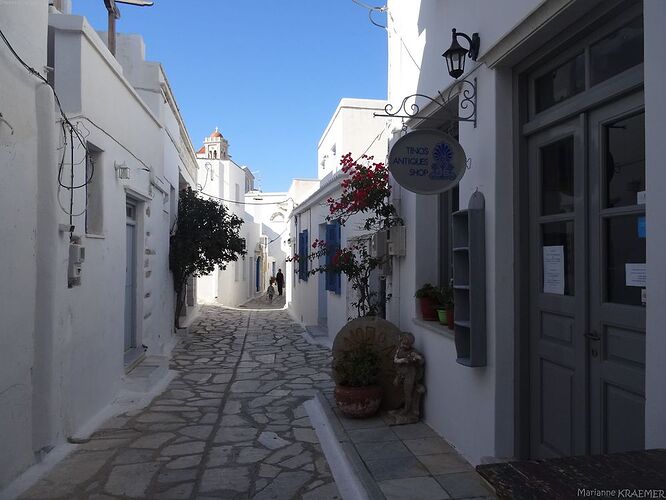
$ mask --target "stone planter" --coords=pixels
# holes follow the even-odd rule
[[[354,418],[366,418],[375,414],[379,409],[381,402],[382,391],[380,386],[351,387],[347,386],[336,385],[334,395],[337,406],[344,415]]]

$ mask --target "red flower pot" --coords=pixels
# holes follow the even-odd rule
[[[429,297],[423,297],[419,299],[422,319],[426,321],[434,321],[438,320],[436,309],[438,305],[437,301]]]
[[[381,387],[376,385],[360,387],[355,387],[336,385],[334,392],[336,403],[341,412],[350,417],[355,418],[366,418],[375,414],[380,407],[382,394]]]

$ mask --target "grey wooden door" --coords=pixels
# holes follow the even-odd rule
[[[124,334],[124,352],[129,351],[136,346],[136,206],[132,204],[127,204],[126,209],[127,218],[126,225],[126,264],[125,287],[125,303]]]
[[[584,157],[585,137],[584,116],[547,130],[529,139],[530,225],[530,401],[530,431],[531,455],[535,457],[551,457],[580,454],[586,451],[586,415],[587,411],[585,343],[586,307],[585,250],[586,219],[585,206],[585,164]]]
[[[639,92],[534,135],[528,141],[530,205],[530,439],[532,456],[538,458],[642,449],[644,445],[644,396],[645,318],[643,281],[645,274],[645,192],[643,95]]]
[[[590,113],[589,126],[590,142],[589,157],[590,179],[589,217],[590,231],[590,323],[588,332],[590,381],[590,453],[608,453],[641,449],[644,445],[645,313],[643,297],[646,255],[645,199],[645,131],[642,93],[638,93]]]

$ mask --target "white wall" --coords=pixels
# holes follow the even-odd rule
[[[666,32],[663,27],[666,22],[666,3],[659,0],[646,0],[644,4],[645,58],[646,160],[646,179],[647,197],[646,212],[648,232],[647,237],[647,252],[648,282],[646,350],[646,448],[666,448],[666,400],[664,359],[666,359],[666,338],[663,333],[666,322],[666,311],[663,305],[666,301],[666,266],[664,262],[666,243],[666,226],[663,222],[666,211],[666,200],[663,194],[666,190],[666,171],[664,167],[666,148],[663,132],[666,128],[666,101],[663,97],[663,83],[666,79]]]
[[[478,81],[478,124],[475,129],[471,123],[459,123],[460,141],[472,163],[460,184],[460,209],[465,208],[472,193],[478,188],[486,199],[486,244],[488,365],[481,368],[467,368],[455,362],[456,352],[452,335],[433,331],[416,323],[418,316],[415,291],[426,282],[438,283],[438,269],[432,258],[424,259],[423,255],[438,255],[437,231],[433,231],[437,212],[436,197],[416,195],[396,186],[395,190],[407,227],[407,257],[394,260],[393,282],[389,284],[394,300],[389,304],[390,318],[404,330],[413,332],[417,339],[417,347],[426,353],[426,385],[432,387],[425,399],[425,420],[469,459],[473,463],[479,463],[486,457],[505,457],[513,454],[513,295],[512,186],[511,175],[498,176],[497,172],[513,164],[510,145],[512,141],[510,124],[511,108],[511,73],[491,70],[468,59],[467,68]],[[535,0],[520,0],[500,3],[422,0],[408,3],[389,1],[389,101],[398,107],[404,97],[416,93],[436,96],[438,91],[445,91],[452,82],[441,55],[451,44],[451,27],[467,33],[479,32],[481,37],[481,56],[542,2]]]
[[[385,147],[376,148],[376,145],[386,144],[386,136],[384,132],[385,119],[381,117],[374,117],[372,113],[383,113],[386,102],[382,100],[343,98],[339,103],[320,139],[317,146],[318,169],[318,180],[341,170],[340,159],[346,154],[351,152],[355,159],[365,153],[371,155],[373,151],[378,154],[374,161],[383,161],[386,153]],[[365,152],[375,138],[372,151]]]
[[[52,77],[63,108],[85,142],[100,150],[92,182],[101,186],[99,202],[86,205],[85,188],[73,189],[71,224],[86,250],[80,286],[68,287],[67,273],[70,232],[58,232],[59,224],[70,226],[69,190],[58,187],[58,165],[62,161],[62,184],[69,184],[72,167],[70,137],[65,140],[55,115],[52,91],[10,61],[3,47],[0,51],[3,83],[0,92],[0,111],[14,129],[13,136],[0,124],[0,172],[13,172],[11,181],[0,184],[13,188],[0,196],[0,204],[5,204],[0,230],[3,241],[1,260],[12,263],[6,282],[12,289],[0,288],[5,326],[2,331],[2,350],[12,362],[0,367],[0,449],[0,489],[45,453],[89,425],[114,397],[125,371],[124,347],[126,199],[131,196],[137,200],[137,267],[136,318],[138,351],[144,343],[149,354],[167,354],[173,344],[173,287],[168,265],[169,230],[177,205],[175,198],[180,178],[179,170],[194,163],[192,147],[182,148],[188,139],[174,103],[152,111],[124,76],[121,67],[83,17],[48,13],[47,1],[0,4],[0,18],[12,21],[1,27],[28,63],[35,68],[54,67]],[[80,145],[74,149],[74,185],[86,184],[84,149]],[[85,208],[93,219],[94,206],[101,207],[102,229],[86,235]],[[130,167],[130,180],[118,180],[114,166],[121,163]],[[139,50],[123,60],[137,68],[145,63]],[[167,146],[164,130],[170,130],[182,140]],[[163,74],[157,71],[153,83],[159,88]],[[47,25],[52,41],[47,62]]]
[[[316,239],[325,239],[325,232],[321,231],[321,225],[325,224],[329,211],[326,201],[329,197],[338,198],[341,193],[340,182],[343,178],[339,161],[346,153],[351,153],[354,159],[359,159],[363,153],[375,157],[374,161],[383,162],[387,152],[387,144],[384,119],[372,115],[383,110],[385,102],[380,100],[368,100],[344,98],[340,102],[323,133],[318,145],[318,174],[320,181],[319,189],[306,198],[293,212],[298,224],[289,223],[289,235],[292,243],[298,243],[298,234],[307,228],[309,236],[309,245]],[[342,276],[340,294],[325,290],[325,275],[320,273],[309,276],[307,281],[300,281],[290,265],[289,306],[291,314],[305,326],[323,326],[332,340],[353,314],[347,304],[354,300],[348,288],[346,277]],[[341,230],[341,246],[348,246],[350,239],[368,233],[361,229],[366,217],[360,215],[352,217]],[[320,325],[320,302],[325,299],[326,320],[324,325]],[[335,145],[336,156],[331,154]],[[310,268],[319,264],[309,263]],[[323,161],[325,154],[330,156]],[[309,252],[314,250],[309,246]]]
[[[63,379],[62,385],[56,389],[61,406],[58,412],[62,417],[62,438],[70,435],[87,422],[111,400],[124,373],[124,339],[125,203],[130,197],[137,201],[137,345],[147,345],[150,354],[163,354],[172,344],[173,290],[168,265],[168,238],[172,209],[169,197],[151,185],[151,178],[163,178],[164,164],[174,162],[165,152],[161,122],[123,76],[121,68],[83,18],[75,16],[52,15],[50,21],[55,33],[54,41],[56,90],[63,95],[62,101],[73,122],[87,130],[87,141],[102,150],[101,163],[96,166],[95,181],[102,181],[104,226],[101,234],[85,235],[85,217],[73,217],[76,234],[83,236],[86,253],[81,286],[68,289],[66,281],[67,249],[67,233],[62,234],[57,248],[61,270],[55,290],[57,315],[56,356],[61,362],[55,368],[56,379]],[[122,162],[130,167],[130,180],[118,180],[114,166]],[[84,191],[76,190],[73,211],[78,214],[84,207]],[[82,170],[75,169],[77,182],[84,181]],[[67,193],[61,191],[60,200],[65,205],[68,200]],[[61,212],[60,223],[68,222],[68,217]],[[77,152],[75,162],[82,160],[81,152]],[[70,71],[80,65],[80,72]],[[169,186],[162,179],[163,189]]]
[[[261,226],[245,208],[245,182],[247,174],[244,168],[229,160],[220,160],[197,158],[203,194],[228,201],[222,201],[229,211],[244,220],[239,232],[240,237],[246,239],[246,256],[228,264],[225,269],[217,269],[210,275],[198,278],[197,299],[203,302],[214,302],[235,307],[242,304],[259,293],[263,293],[267,287],[266,278],[266,266],[267,256],[264,249],[258,246],[261,238]],[[258,256],[262,256],[262,273],[260,279],[260,292],[256,291],[255,275],[256,271],[255,260]],[[212,180],[207,172],[212,172]],[[204,179],[208,174],[208,181]],[[238,198],[236,187],[238,185]]]
[[[547,23],[568,3],[576,4],[577,8],[592,7],[594,3],[560,1],[518,0],[507,2],[424,0],[405,3],[389,0],[389,101],[397,106],[405,96],[418,92],[432,96],[446,89],[452,82],[441,54],[451,43],[451,27],[469,33],[478,32],[482,38],[479,62],[467,61],[468,75],[478,80],[477,129],[468,123],[460,123],[460,141],[472,163],[460,184],[460,207],[465,207],[472,192],[478,188],[486,198],[486,242],[488,366],[472,369],[455,364],[455,347],[450,336],[421,327],[411,320],[418,316],[413,292],[426,281],[436,281],[438,270],[419,259],[419,255],[437,250],[431,222],[436,207],[432,200],[395,188],[407,226],[408,256],[398,260],[393,277],[391,315],[403,330],[410,330],[417,336],[417,346],[427,353],[426,383],[431,389],[425,399],[425,419],[475,464],[486,458],[513,456],[514,436],[514,312],[513,191],[513,179],[516,162],[512,155],[513,104],[511,60],[491,70],[483,62],[486,53],[494,62],[499,60],[500,52],[521,44],[522,53],[526,55],[548,40],[548,34],[541,33],[532,40],[527,40],[529,25],[535,30]],[[660,162],[666,152],[661,136],[666,120],[666,111],[661,96],[661,83],[666,75],[663,26],[666,14],[663,1],[649,0],[645,2],[645,33],[646,170],[648,191],[647,217],[650,228],[647,241],[648,283],[650,298],[647,309],[646,414],[646,447],[663,447],[666,441],[663,423],[666,418],[666,394],[663,389],[664,372],[661,361],[666,354],[666,341],[661,333],[666,316],[658,306],[666,297],[663,284],[666,280],[666,269],[661,263],[666,234],[659,222],[666,208],[659,194],[666,188],[666,176]],[[514,26],[535,15],[534,21],[520,27],[525,37],[502,45]],[[515,61],[523,56],[510,55]]]
[[[34,461],[33,451],[40,447],[39,436],[33,435],[34,400],[38,400],[44,395],[30,383],[33,375],[41,385],[44,381],[43,372],[36,368],[46,347],[48,331],[41,330],[43,319],[37,317],[38,307],[47,318],[52,307],[43,298],[37,286],[37,271],[45,269],[38,260],[43,257],[44,243],[36,234],[39,216],[53,213],[52,196],[48,195],[56,163],[54,145],[54,102],[49,89],[26,71],[10,53],[4,42],[0,42],[0,184],[0,256],[4,276],[0,283],[0,307],[2,322],[0,329],[0,350],[3,360],[0,367],[0,490]],[[28,0],[21,2],[0,2],[0,27],[18,54],[45,77],[48,4],[40,0]]]

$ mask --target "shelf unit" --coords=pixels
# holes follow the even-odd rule
[[[468,208],[454,213],[452,218],[453,230],[453,287],[455,308],[454,313],[454,332],[458,363],[472,367],[486,366],[486,306],[485,301],[486,291],[485,252],[485,200],[483,194],[478,191],[473,193],[468,204]]]

